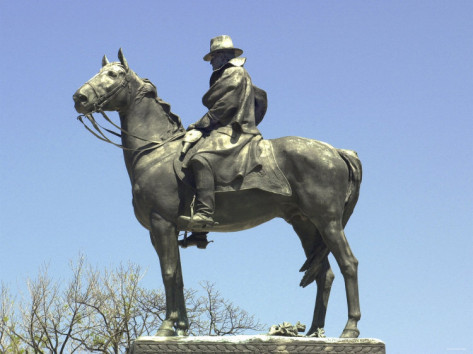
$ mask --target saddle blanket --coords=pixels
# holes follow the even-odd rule
[[[252,189],[258,189],[285,196],[292,196],[292,191],[290,185],[283,173],[280,169],[275,158],[271,141],[262,139],[258,140],[255,139],[244,146],[241,150],[238,157],[246,159],[254,159],[254,161],[247,161],[246,166],[256,166],[243,176],[237,176],[232,182],[226,182],[223,178],[219,177],[219,169],[214,167],[215,183],[215,192],[228,192]],[[187,159],[175,159],[174,166],[175,171],[180,180],[187,184],[195,187],[192,176],[192,171],[188,168],[183,168]],[[192,149],[187,154],[192,154]]]

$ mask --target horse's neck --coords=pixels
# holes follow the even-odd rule
[[[130,105],[130,109],[120,114],[121,125],[124,130],[131,134],[123,134],[122,141],[123,145],[132,149],[138,149],[147,144],[147,142],[133,137],[133,135],[149,141],[161,141],[166,139],[172,132],[172,125],[166,113],[159,103],[154,98],[148,97],[143,97],[138,103]]]
[[[162,142],[169,138],[178,130],[182,127],[179,121],[175,122],[170,118],[164,107],[160,104],[151,91],[147,91],[144,85],[151,85],[148,83],[144,83],[140,81],[131,82],[130,91],[130,101],[126,110],[119,113],[122,129],[127,132],[122,134],[122,144],[127,148],[135,150],[145,147],[152,142]],[[126,164],[131,178],[131,166],[135,161],[138,153],[124,150]]]

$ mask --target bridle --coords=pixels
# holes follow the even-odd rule
[[[155,149],[171,141],[176,140],[184,135],[186,131],[176,133],[169,138],[163,141],[154,141],[137,136],[123,129],[112,121],[106,114],[103,109],[104,105],[121,92],[124,88],[128,87],[130,81],[129,76],[129,72],[127,72],[120,83],[111,91],[99,97],[97,90],[91,82],[92,78],[83,85],[89,85],[97,98],[97,103],[95,103],[92,112],[85,114],[80,114],[77,118],[84,126],[87,130],[100,140],[104,141],[126,151],[139,151],[141,152]],[[139,148],[130,148],[112,141],[107,137],[101,129],[122,139],[123,134],[127,135],[149,144]],[[97,123],[92,113],[100,113],[104,118],[108,122],[113,126],[118,129],[121,133],[110,130]],[[88,119],[91,124],[96,131],[95,133],[83,120],[84,117]]]
[[[96,89],[92,83],[91,82],[92,78],[91,80],[87,81],[85,85],[89,85],[92,89],[97,98],[97,103],[94,104],[94,112],[97,112],[101,110],[104,105],[114,97],[123,89],[128,86],[129,82],[129,74],[127,73],[123,78],[122,80],[114,89],[107,93],[101,96],[99,96]]]

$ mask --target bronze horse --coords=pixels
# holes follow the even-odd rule
[[[357,325],[361,315],[359,301],[357,271],[358,262],[351,250],[344,233],[344,228],[353,211],[359,195],[361,180],[361,163],[354,151],[337,149],[323,142],[297,137],[286,137],[271,140],[276,160],[292,189],[292,196],[284,196],[256,189],[233,192],[216,193],[216,211],[214,217],[218,223],[212,231],[230,232],[251,228],[277,217],[285,219],[294,229],[300,239],[307,258],[300,271],[306,271],[300,285],[304,287],[314,281],[318,284],[313,321],[307,335],[316,334],[324,327],[327,304],[334,276],[328,260],[329,253],[333,254],[344,277],[348,308],[348,320],[340,337],[355,338],[359,336]],[[177,218],[180,214],[187,213],[194,190],[177,179],[172,163],[180,154],[184,129],[178,117],[171,113],[168,105],[159,99],[153,85],[148,81],[137,76],[129,67],[121,49],[118,54],[120,62],[109,63],[104,55],[101,71],[73,94],[76,110],[92,119],[92,123],[97,130],[97,136],[106,140],[90,113],[108,111],[119,111],[121,138],[125,162],[132,186],[134,212],[140,223],[150,231],[151,241],[159,257],[166,296],[166,317],[156,335],[164,336],[187,335],[188,326],[179,249]]]

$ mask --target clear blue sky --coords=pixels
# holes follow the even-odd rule
[[[362,319],[359,324],[362,336],[385,340],[389,353],[448,353],[455,349],[473,352],[472,220],[473,180],[473,1],[150,1],[5,1],[0,2],[0,120],[0,264],[1,280],[14,287],[22,287],[26,278],[35,276],[41,263],[49,262],[52,276],[68,277],[68,262],[83,252],[92,264],[103,266],[131,260],[149,269],[144,284],[161,288],[160,266],[146,230],[134,219],[131,203],[131,190],[120,151],[95,139],[77,123],[71,94],[99,70],[103,53],[114,61],[121,46],[133,70],[155,83],[161,96],[188,126],[206,112],[200,101],[207,88],[212,67],[201,59],[208,51],[210,37],[229,33],[248,59],[246,66],[255,84],[267,90],[270,106],[260,129],[266,138],[294,135],[325,141],[335,146],[356,150],[363,162],[364,174],[360,200],[345,232],[360,263],[359,273]],[[181,251],[185,284],[193,288],[202,280],[214,281],[221,293],[269,325],[286,321],[310,324],[315,298],[315,285],[303,289],[298,286],[302,274],[297,272],[305,259],[296,234],[281,220],[274,220],[255,229],[231,234],[211,234],[212,243],[206,251],[191,249]],[[346,304],[343,280],[332,258],[336,276],[328,311],[326,333],[338,337],[346,321]]]

